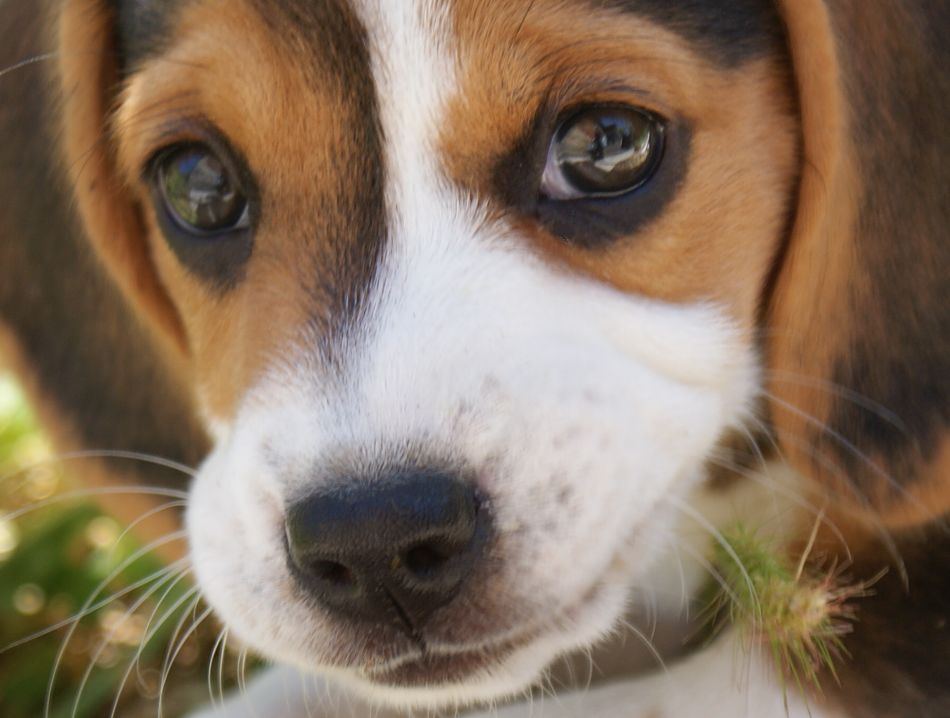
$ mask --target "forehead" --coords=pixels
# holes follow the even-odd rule
[[[355,327],[390,247],[407,247],[453,231],[468,238],[479,224],[474,207],[517,226],[505,240],[631,292],[673,301],[722,299],[751,317],[759,272],[771,248],[734,236],[753,224],[761,236],[770,236],[783,221],[774,203],[753,217],[745,208],[786,189],[782,175],[790,165],[785,78],[771,65],[781,30],[767,0],[398,0],[139,0],[119,4],[119,38],[129,83],[117,120],[121,159],[130,179],[164,144],[191,140],[189,122],[197,117],[216,128],[240,153],[259,184],[262,211],[249,269],[238,290],[209,301],[207,288],[179,267],[159,241],[155,249],[163,278],[180,306],[191,335],[208,346],[207,363],[222,363],[225,350],[249,365],[242,375],[251,376],[264,356],[303,326],[314,327],[326,351],[343,345],[331,335]],[[533,169],[522,162],[519,146],[544,140],[550,129],[537,126],[543,111],[599,102],[639,105],[675,122],[682,163],[667,183],[678,204],[655,203],[661,211],[635,240],[594,255],[565,245],[530,216],[519,226],[520,208],[506,193],[505,184],[531,184]],[[720,191],[723,176],[750,176],[749,184]],[[747,172],[752,163],[772,153],[765,177]],[[466,222],[437,224],[465,207]],[[234,337],[253,337],[257,347],[240,347]]]
[[[704,53],[725,65],[734,65],[766,52],[784,33],[773,0],[514,0],[502,3],[483,0],[402,0],[404,4],[417,6],[420,11],[456,10],[469,24],[492,23],[492,19],[518,19],[517,28],[530,20],[532,15],[549,17],[579,12],[604,17],[610,12],[643,18],[662,26],[703,49]],[[355,40],[366,40],[357,28],[371,16],[381,17],[379,7],[390,0],[248,0],[258,11],[262,20],[280,32],[309,38],[308,45],[326,55],[352,54],[358,60],[365,52]],[[123,58],[132,66],[162,50],[175,34],[175,19],[184,7],[203,0],[120,0],[117,4],[118,38]]]

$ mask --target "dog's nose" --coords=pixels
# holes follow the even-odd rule
[[[412,631],[423,623],[436,609],[451,601],[471,574],[486,542],[487,521],[474,488],[461,480],[441,473],[417,471],[367,484],[329,489],[302,499],[287,508],[286,531],[290,563],[298,578],[324,607],[336,613],[376,621],[408,623]]]

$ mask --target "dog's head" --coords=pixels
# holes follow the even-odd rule
[[[889,105],[898,89],[852,83],[865,73],[840,28],[850,14],[886,39],[888,18],[840,2],[834,17],[819,0],[725,2],[544,0],[510,2],[349,0],[67,0],[60,22],[66,146],[80,211],[93,244],[134,303],[185,361],[217,443],[194,487],[189,523],[194,561],[204,592],[236,633],[269,657],[339,674],[393,702],[431,705],[491,698],[524,689],[556,655],[594,642],[615,624],[632,586],[644,582],[717,440],[753,419],[763,398],[790,460],[850,502],[896,522],[950,502],[927,472],[948,454],[941,436],[947,403],[927,393],[927,372],[946,365],[946,343],[928,356],[909,347],[945,325],[947,308],[938,304],[937,248],[926,208],[915,220],[900,204],[932,202],[936,188],[878,187],[873,172],[908,175],[906,164],[880,168],[897,150],[861,153],[865,142],[912,142],[904,122],[938,122]],[[848,392],[913,414],[907,435],[890,432],[881,413],[858,412]],[[913,376],[891,377],[887,363],[917,358]]]

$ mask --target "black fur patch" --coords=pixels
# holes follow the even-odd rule
[[[840,687],[830,675],[825,677],[826,690],[851,718],[944,718],[950,714],[950,596],[950,536],[944,520],[928,530],[895,539],[904,566],[891,565],[888,573],[873,587],[871,596],[855,601],[856,621],[853,633],[844,639],[849,656],[839,662]],[[867,551],[849,571],[852,577],[870,579],[884,567],[888,548],[875,546],[876,552]],[[901,569],[906,572],[906,584]]]
[[[614,8],[642,16],[669,29],[702,48],[706,54],[725,66],[735,66],[773,51],[784,44],[784,27],[778,14],[773,0],[588,0],[597,8]]]
[[[850,329],[857,333],[836,366],[833,381],[886,408],[887,412],[870,411],[855,402],[837,400],[828,425],[852,446],[825,432],[817,437],[821,450],[831,452],[856,484],[880,487],[884,471],[893,479],[895,494],[901,485],[912,481],[921,459],[930,461],[950,423],[950,198],[950,135],[946,123],[950,112],[950,47],[944,33],[950,25],[950,4],[916,0],[900,3],[867,3],[854,0],[828,0],[845,61],[863,194],[859,205],[858,262],[871,283],[870,291],[857,282],[852,293]],[[872,469],[862,455],[879,455],[885,463],[882,469]],[[872,43],[870,37],[885,37],[884,42]]]
[[[313,315],[313,327],[324,340],[321,344],[325,360],[334,364],[343,337],[358,323],[387,238],[383,140],[375,85],[365,29],[344,0],[281,0],[250,0],[265,22],[291,46],[299,48],[301,66],[311,66],[315,81],[324,82],[326,77],[333,77],[343,89],[347,115],[358,119],[348,125],[349,142],[339,149],[341,161],[327,171],[337,173],[335,191],[328,197],[314,197],[313,216],[320,218],[318,237],[302,238],[307,245],[322,248],[314,252],[312,265],[291,268],[313,296],[313,305],[319,308]]]
[[[119,58],[119,65],[124,74],[131,71],[144,60],[161,52],[166,45],[173,25],[173,20],[184,0],[111,0],[115,19],[116,41]]]

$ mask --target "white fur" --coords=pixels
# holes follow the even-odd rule
[[[311,671],[324,671],[378,702],[398,706],[441,706],[502,698],[523,691],[557,655],[589,645],[615,627],[633,587],[651,587],[651,572],[682,521],[674,504],[687,500],[701,478],[704,460],[723,431],[745,420],[758,385],[755,353],[722,309],[704,304],[676,306],[622,293],[548,265],[508,225],[491,220],[473,200],[460,194],[443,176],[434,146],[442,111],[455,86],[455,62],[447,19],[434,3],[363,0],[356,4],[369,31],[387,146],[390,239],[364,319],[346,339],[342,377],[318,362],[314,336],[292,346],[248,395],[233,425],[217,431],[221,439],[197,479],[188,518],[196,572],[207,596],[235,633],[266,656]],[[360,637],[342,636],[332,617],[313,609],[289,575],[284,558],[282,512],[287,501],[319,487],[321,467],[331,460],[358,469],[398,458],[406,447],[460,460],[475,468],[481,488],[490,498],[503,564],[501,585],[511,621],[499,617],[493,635],[471,636],[470,646],[489,646],[530,631],[536,638],[493,669],[462,684],[422,689],[380,689],[367,678],[363,665],[327,661],[331,645],[339,656],[341,642],[352,641],[353,657],[359,656]],[[434,644],[433,650],[450,653],[463,646]]]
[[[681,662],[668,672],[557,696],[539,695],[532,700],[509,706],[465,713],[466,718],[841,718],[841,714],[804,699],[793,683],[783,686],[773,675],[769,662],[748,654],[735,635],[727,634],[710,647]],[[371,706],[325,682],[289,669],[278,669],[267,672],[251,685],[248,694],[190,718],[249,718],[271,714],[278,705],[287,712],[280,712],[281,718],[368,718],[405,718],[406,714]]]

